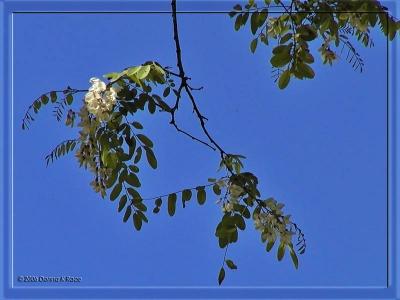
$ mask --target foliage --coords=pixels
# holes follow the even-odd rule
[[[370,29],[378,25],[382,32],[389,40],[393,40],[400,29],[400,22],[387,13],[387,9],[377,1],[349,1],[345,0],[333,1],[311,0],[304,1],[294,0],[287,4],[280,0],[265,0],[262,4],[253,0],[249,0],[243,8],[240,4],[235,5],[229,17],[234,18],[234,30],[239,30],[248,24],[253,37],[250,43],[250,50],[254,53],[259,45],[269,46],[272,40],[274,45],[270,62],[274,70],[273,75],[280,89],[286,88],[292,77],[299,79],[312,79],[315,75],[315,71],[311,66],[314,62],[315,53],[312,53],[311,41],[320,43],[319,51],[323,64],[331,64],[343,54],[343,50],[347,49],[345,58],[355,70],[363,71],[364,63],[360,55],[350,40],[355,40],[367,47],[374,46],[370,33]],[[332,47],[341,48],[340,54]]]
[[[295,268],[299,266],[298,254],[303,254],[306,249],[306,241],[301,230],[283,210],[284,205],[271,197],[262,197],[258,188],[259,182],[256,175],[244,170],[243,155],[227,153],[214,139],[205,124],[206,117],[202,115],[192,91],[202,89],[191,87],[183,66],[179,39],[176,9],[176,0],[172,0],[172,13],[178,72],[152,61],[104,75],[108,82],[104,82],[97,78],[90,78],[91,85],[90,89],[74,89],[69,86],[65,89],[46,93],[37,98],[28,108],[22,122],[22,129],[28,129],[36,114],[45,106],[51,105],[57,121],[65,120],[66,127],[79,127],[79,137],[59,143],[45,159],[47,164],[74,150],[80,166],[88,169],[94,175],[90,185],[102,198],[109,197],[110,201],[116,201],[124,223],[131,220],[134,229],[140,231],[144,223],[149,221],[148,201],[155,201],[151,212],[156,215],[164,208],[172,218],[177,212],[177,204],[181,203],[183,209],[193,198],[201,207],[211,195],[216,195],[223,215],[214,232],[220,248],[225,250],[222,265],[217,276],[219,285],[225,280],[226,270],[235,270],[239,268],[227,255],[228,246],[238,241],[240,232],[246,230],[250,221],[258,232],[267,252],[275,248],[278,261],[282,260],[288,252]],[[347,50],[348,61],[357,69],[363,70],[364,62],[349,40],[351,36],[366,46],[373,46],[369,29],[378,24],[384,34],[393,41],[400,23],[386,13],[386,8],[376,1],[359,2],[353,1],[307,1],[293,0],[288,6],[279,0],[265,0],[262,6],[251,0],[243,7],[237,4],[229,15],[235,19],[234,27],[237,31],[248,23],[254,37],[249,45],[252,53],[260,44],[269,45],[271,39],[275,41],[270,62],[274,69],[274,75],[280,89],[287,87],[292,77],[300,79],[314,78],[315,73],[311,66],[315,59],[308,43],[318,40],[323,40],[319,50],[324,64],[334,62],[339,55],[332,50],[332,44]],[[208,183],[149,198],[142,197],[139,190],[142,185],[139,172],[143,163],[155,170],[158,165],[153,141],[144,131],[144,127],[135,116],[141,111],[151,114],[164,113],[171,115],[170,123],[179,132],[219,153],[221,159],[218,169],[226,175],[208,179]],[[186,94],[206,139],[202,140],[178,126],[175,117],[184,94]],[[80,107],[75,111],[71,108],[78,93],[85,93]],[[284,11],[271,17],[270,9],[278,7]]]

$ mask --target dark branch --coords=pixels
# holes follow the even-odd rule
[[[180,100],[181,100],[183,90],[185,91],[189,98],[192,104],[193,109],[200,123],[202,129],[204,133],[207,137],[211,145],[215,147],[209,147],[215,150],[218,149],[220,153],[222,160],[227,154],[217,142],[216,142],[207,129],[204,121],[208,119],[202,115],[198,107],[194,97],[191,91],[198,90],[193,88],[186,82],[190,79],[186,76],[182,61],[182,53],[180,43],[178,25],[177,17],[176,0],[172,0],[171,3],[172,10],[173,28],[173,32],[175,44],[177,64],[178,69],[179,73],[174,75],[180,78],[181,82],[177,92],[175,105],[172,109],[171,116],[172,114],[171,124],[175,125],[175,111],[178,109]]]
[[[176,102],[173,108],[171,113],[172,117],[171,124],[175,123],[174,115],[179,105],[183,90],[185,91],[189,98],[191,102],[194,111],[198,119],[203,132],[207,137],[209,141],[220,153],[221,158],[228,171],[231,175],[235,175],[235,174],[231,166],[225,163],[225,158],[229,156],[225,150],[219,145],[211,135],[207,129],[205,123],[206,117],[203,116],[199,109],[195,99],[192,93],[193,88],[190,87],[187,82],[188,78],[185,73],[182,61],[182,54],[179,37],[177,15],[176,4],[176,0],[171,1],[172,10],[173,26],[175,46],[176,50],[177,66],[180,74],[172,74],[177,77],[180,78],[181,82],[177,92]],[[278,222],[282,222],[281,217],[275,214],[270,210],[266,206],[263,200],[259,199],[254,195],[244,186],[244,189],[257,203],[264,211],[275,216]],[[302,236],[302,232],[298,228],[298,226],[294,223],[292,223],[299,232]],[[287,12],[291,17],[291,12],[287,11]],[[285,6],[280,1],[281,5]]]

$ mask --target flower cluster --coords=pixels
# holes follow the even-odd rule
[[[244,190],[241,186],[234,184],[230,184],[229,187],[230,201],[233,202],[238,202],[238,198],[243,194]]]
[[[238,204],[239,202],[239,198],[243,195],[244,191],[244,189],[240,186],[232,183],[228,183],[222,179],[215,183],[221,188],[227,188],[227,192],[229,193],[229,198],[227,202],[223,204],[222,209],[223,212],[230,212],[234,210],[234,204]]]
[[[79,132],[80,146],[75,155],[80,165],[88,169],[95,174],[95,178],[90,184],[97,193],[100,193],[103,198],[106,194],[106,186],[105,184],[107,179],[110,175],[112,170],[99,165],[99,159],[100,151],[96,139],[95,134],[99,125],[100,120],[96,118],[91,117],[88,110],[87,105],[83,105],[78,114],[81,122],[77,125],[82,129]]]
[[[106,84],[98,78],[94,77],[90,79],[91,86],[85,96],[85,101],[87,109],[90,113],[94,115],[101,121],[107,120],[109,116],[109,112],[111,112],[116,102],[116,98],[117,92],[113,87],[107,88]]]
[[[268,212],[261,212],[253,216],[255,228],[261,232],[261,236],[263,241],[274,242],[279,235],[281,244],[289,245],[292,241],[292,237],[295,233],[289,230],[288,230],[287,226],[290,225],[290,215],[283,216],[281,209],[285,206],[281,203],[277,203],[277,201],[273,199],[268,199],[264,201],[266,206],[269,210]]]
[[[239,186],[234,184],[230,184],[228,188],[230,199],[229,197],[229,202],[225,203],[222,209],[224,213],[225,212],[230,212],[234,210],[234,204],[238,204],[239,202],[239,197],[243,195],[244,190],[243,188]]]

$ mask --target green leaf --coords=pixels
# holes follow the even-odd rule
[[[286,248],[285,244],[281,243],[278,248],[277,257],[279,262],[280,261],[283,259],[285,252],[285,246]]]
[[[240,28],[242,24],[242,14],[238,14],[240,15],[236,15],[238,16],[236,17],[234,27],[237,32]]]
[[[271,58],[270,62],[273,67],[278,68],[282,67],[289,63],[291,61],[291,57],[290,52],[286,51],[275,55]]]
[[[250,23],[251,31],[253,35],[257,32],[258,26],[259,25],[258,21],[258,17],[259,13],[256,11],[251,14]]]
[[[55,91],[51,91],[50,94],[50,98],[52,103],[56,102],[57,100],[57,93]]]
[[[301,38],[305,41],[310,41],[314,40],[317,36],[317,33],[314,27],[308,24],[307,25],[303,25],[298,28],[297,31],[300,35]]]
[[[137,129],[143,129],[143,128],[142,124],[136,121],[132,122],[132,125]]]
[[[328,14],[329,18],[328,16],[320,25],[319,29],[321,33],[324,33],[330,26],[331,21],[330,17]],[[370,14],[373,15],[375,14]]]
[[[305,63],[310,64],[314,62],[314,58],[311,53],[310,53],[306,51],[302,51],[300,56],[303,60]]]
[[[149,99],[148,104],[148,111],[152,114],[154,114],[156,110],[156,105],[154,100],[153,99]]]
[[[221,194],[221,190],[218,184],[214,184],[213,187],[213,191],[216,195],[220,195]]]
[[[146,154],[147,160],[150,166],[154,169],[158,168],[157,167],[157,160],[152,149],[151,149],[147,147],[145,147]]]
[[[201,186],[196,188],[197,192],[197,200],[200,205],[203,205],[205,203],[206,199],[206,195],[205,188],[204,186]]]
[[[136,73],[136,77],[141,80],[146,79],[146,78],[149,74],[151,69],[150,65],[144,65],[146,66],[141,66],[137,72]]]
[[[134,203],[135,203],[142,200],[142,197],[141,196],[135,189],[131,188],[127,188],[128,193],[132,196],[132,199]]]
[[[157,207],[161,207],[162,203],[162,199],[160,198],[159,198],[155,200],[155,204]]]
[[[221,285],[225,277],[225,271],[223,267],[221,267],[218,277],[218,284]]]
[[[133,204],[135,207],[141,211],[147,211],[147,208],[142,201],[134,201]]]
[[[168,213],[171,217],[172,216],[175,214],[176,207],[177,195],[175,193],[168,195]]]
[[[126,71],[126,74],[129,76],[131,76],[137,73],[141,68],[141,66],[135,66],[130,68]]]
[[[284,35],[280,40],[280,44],[284,44],[291,39],[293,35],[291,34],[293,33],[288,33]]]
[[[248,219],[249,219],[251,215],[250,216],[250,212],[248,208],[246,207],[243,211],[242,213],[243,217],[247,218]]]
[[[130,216],[132,211],[131,206],[128,206],[126,210],[123,218],[123,222],[127,222],[127,220],[128,220]]]
[[[49,100],[48,96],[46,95],[42,95],[41,98],[41,100],[43,104],[47,104]]]
[[[190,200],[192,196],[192,191],[189,189],[185,189],[184,191],[183,189],[182,196],[182,201],[185,202]]]
[[[222,249],[226,247],[228,245],[229,241],[228,239],[221,237],[221,239],[220,237],[218,241],[219,243],[219,247]]]
[[[287,53],[289,52],[291,48],[291,44],[287,45],[279,45],[274,48],[272,52],[273,54],[277,55],[283,53]]]
[[[290,247],[290,255],[292,259],[292,261],[296,269],[298,269],[298,259],[296,254],[294,250],[293,251],[293,247]]]
[[[252,53],[255,53],[257,46],[258,42],[258,38],[254,38],[256,39],[253,39],[250,45],[250,49]]]
[[[134,161],[135,164],[139,162],[141,158],[142,152],[142,148],[140,147],[138,147],[136,151],[136,155]]]
[[[115,183],[117,178],[118,172],[113,171],[110,175],[107,180],[106,185],[107,188],[111,188]]]
[[[136,187],[140,187],[141,186],[140,182],[138,178],[134,173],[130,173],[126,178],[126,182],[132,186]]]
[[[73,101],[73,97],[72,94],[68,94],[66,97],[66,101],[68,105],[71,105]]]
[[[145,214],[141,211],[137,211],[137,213],[140,217],[145,223],[148,223],[148,219]]]
[[[118,197],[121,192],[122,188],[122,184],[119,183],[115,185],[110,195],[110,200],[113,201]]]
[[[118,79],[120,77],[120,73],[112,72],[113,73],[108,73],[103,75],[103,77],[107,79],[108,80],[113,80],[113,81]]]
[[[170,93],[170,87],[168,87],[164,89],[163,93],[163,97],[167,97]]]
[[[134,226],[137,231],[141,231],[140,230],[142,226],[142,219],[136,212],[133,216],[133,222]]]
[[[40,109],[41,105],[41,102],[37,100],[35,102],[34,100],[33,107],[34,107],[34,111],[36,112]]]
[[[245,12],[242,17],[241,21],[242,25],[245,25],[248,20],[249,14],[249,12]]]
[[[142,143],[147,146],[151,148],[153,147],[153,142],[146,136],[142,134],[137,134],[137,136]]]
[[[121,212],[125,206],[127,202],[127,196],[125,195],[123,195],[120,199],[119,203],[118,212]]]
[[[115,168],[118,163],[118,158],[116,153],[109,152],[108,150],[103,150],[101,157],[103,164],[107,167],[111,168]]]
[[[308,65],[303,63],[299,63],[297,66],[299,72],[306,77],[311,79],[314,78],[315,74],[312,68]]]
[[[237,267],[232,260],[228,259],[225,261],[228,267],[233,270],[237,269]]]
[[[268,9],[263,9],[260,13],[259,11],[258,20],[258,27],[260,27],[264,24],[267,19],[268,15]]]
[[[280,76],[278,82],[278,86],[281,90],[282,89],[286,88],[289,83],[290,79],[290,72],[289,70],[285,70]]]
[[[266,248],[266,251],[269,252],[273,247],[275,243],[275,240],[272,240],[268,241]]]
[[[161,99],[155,98],[160,107],[161,107],[164,111],[171,112],[171,108],[169,107],[167,103],[166,103]]]
[[[241,230],[244,230],[246,226],[244,219],[241,215],[237,214],[236,213],[234,217],[235,219],[235,223],[237,227]]]
[[[132,172],[137,173],[139,172],[139,168],[135,165],[130,165],[129,168]]]
[[[121,184],[125,181],[128,174],[127,170],[124,168],[122,172],[120,174],[118,180],[120,184],[121,182]]]

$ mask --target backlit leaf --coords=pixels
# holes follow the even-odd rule
[[[136,75],[138,79],[142,80],[146,78],[149,74],[151,69],[150,65],[144,65],[146,66],[141,66],[138,71],[137,71],[135,75]]]
[[[119,183],[115,185],[110,195],[110,200],[113,201],[118,197],[121,192],[122,188],[122,184]]]
[[[123,222],[127,222],[127,220],[128,220],[130,216],[132,211],[131,206],[128,206],[126,210],[123,218]]]
[[[136,187],[140,187],[141,186],[140,182],[138,178],[134,173],[130,173],[126,178],[126,182],[132,186]]]
[[[203,187],[198,187],[196,188],[197,192],[197,200],[200,205],[203,205],[205,203],[206,199],[206,193],[204,187],[202,186]]]
[[[66,101],[68,105],[71,105],[73,101],[73,97],[72,94],[68,94],[66,97]]]
[[[277,257],[279,262],[280,261],[283,259],[285,252],[285,248],[286,248],[285,244],[281,243],[278,248]]]
[[[250,49],[252,53],[255,53],[257,47],[258,41],[258,39],[256,38],[254,39],[253,39],[250,45]]]
[[[139,162],[141,158],[142,152],[142,148],[140,147],[138,147],[136,151],[136,155],[134,161],[135,164]]]
[[[142,143],[147,146],[151,148],[153,147],[153,142],[146,136],[142,134],[137,134],[137,136]]]
[[[127,196],[125,195],[123,196],[122,196],[119,202],[118,212],[121,212],[125,206],[127,202]]]
[[[296,254],[293,248],[294,247],[290,247],[290,255],[292,259],[292,261],[296,269],[298,269],[298,259]]]
[[[149,164],[153,169],[156,169],[157,167],[157,160],[151,148],[145,147],[146,157]]]
[[[168,195],[168,213],[171,217],[172,216],[175,214],[176,207],[177,195],[175,193]]]
[[[228,259],[225,261],[228,267],[233,270],[236,269],[237,269],[237,267],[233,262],[232,260]]]
[[[220,269],[220,271],[218,277],[218,284],[221,285],[225,277],[225,271],[223,267]]]
[[[278,85],[280,89],[282,89],[286,88],[289,83],[290,79],[290,72],[289,70],[285,70],[280,76],[278,81]]]
[[[133,223],[136,230],[140,231],[140,230],[142,226],[142,219],[136,212],[133,216]]]

